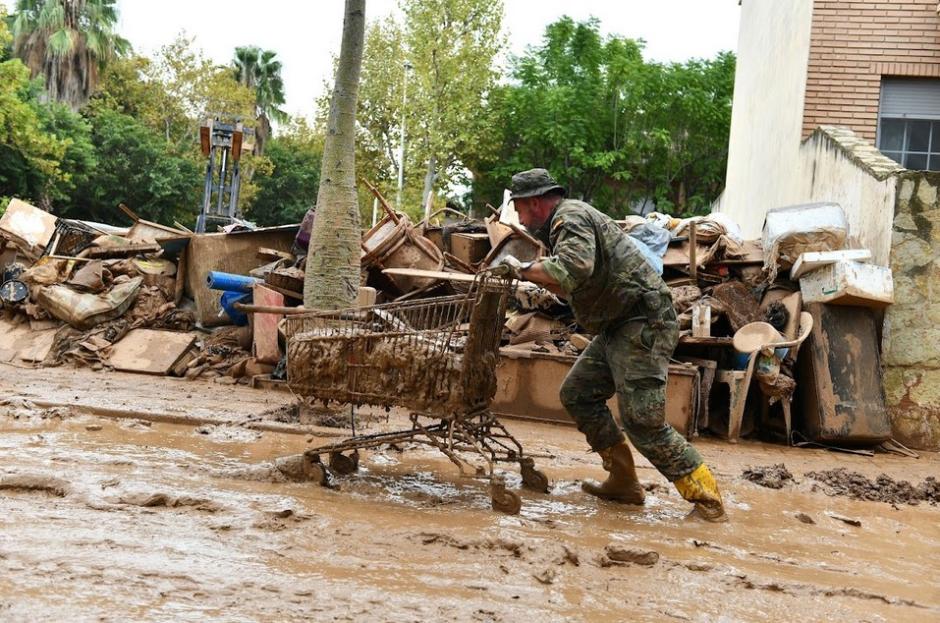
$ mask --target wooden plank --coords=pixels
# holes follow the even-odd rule
[[[112,347],[108,363],[116,369],[124,371],[164,375],[168,374],[174,365],[193,345],[196,339],[194,334],[150,329],[134,329]]]
[[[32,343],[30,345],[19,351],[18,356],[21,360],[29,362],[43,362],[50,351],[56,336],[58,330],[52,329],[40,331],[32,331],[31,339]]]
[[[141,243],[131,243],[133,244],[111,247],[90,247],[86,252],[87,257],[96,259],[109,258],[125,257],[133,255],[159,252],[163,249],[159,244]]]
[[[280,360],[280,351],[278,343],[278,324],[284,316],[280,314],[264,313],[254,313],[251,318],[253,325],[253,351],[256,361],[275,364]],[[263,307],[280,307],[284,305],[284,295],[262,284],[255,283],[253,287],[253,302],[257,305]]]
[[[846,250],[822,252],[809,252],[800,254],[791,269],[790,276],[790,280],[796,280],[803,275],[819,268],[844,260],[863,262],[869,261],[872,257],[871,251],[863,249],[857,250]]]
[[[688,335],[682,335],[679,340],[679,345],[689,345],[712,346],[729,347],[733,346],[733,337],[695,337]]]
[[[239,303],[234,304],[235,309],[244,313],[255,314],[263,313],[268,314],[295,315],[305,314],[309,311],[301,306],[296,307],[266,306],[262,306]]]
[[[436,279],[448,281],[471,282],[476,281],[476,275],[460,273],[453,273],[442,271],[432,271],[420,269],[398,268],[389,268],[381,271],[386,274],[409,277],[414,277]]]

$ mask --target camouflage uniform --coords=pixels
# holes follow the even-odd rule
[[[566,293],[579,323],[596,336],[577,360],[562,384],[561,401],[594,451],[604,450],[621,442],[624,436],[605,403],[616,392],[622,426],[635,448],[672,482],[690,474],[703,463],[702,457],[675,429],[665,422],[665,390],[669,359],[678,341],[678,328],[670,291],[661,278],[645,259],[635,240],[626,235],[615,222],[586,203],[575,200],[563,200],[537,234],[554,255],[541,263]]]

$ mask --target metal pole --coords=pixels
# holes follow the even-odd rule
[[[372,215],[371,224],[373,228],[376,225],[377,221],[378,199],[376,196],[373,201],[372,211]]]
[[[407,86],[408,74],[412,66],[409,61],[405,61],[403,65],[403,95],[401,117],[401,130],[399,150],[399,162],[397,186],[396,201],[396,210],[402,210],[402,199],[404,175],[405,142],[406,126]]]

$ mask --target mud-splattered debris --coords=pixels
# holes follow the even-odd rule
[[[0,406],[8,408],[3,410],[5,415],[15,420],[29,420],[36,419],[49,420],[54,419],[63,420],[72,417],[73,413],[71,407],[65,406],[56,406],[45,408],[40,407],[30,400],[23,398],[8,398],[0,401]]]
[[[462,550],[476,549],[481,550],[501,550],[509,552],[516,558],[523,558],[525,547],[525,543],[506,538],[489,538],[478,540],[463,540],[445,533],[429,532],[422,532],[415,535],[424,545],[439,544]]]
[[[563,551],[563,555],[561,560],[559,564],[563,564],[568,563],[574,566],[580,566],[580,558],[577,552],[568,546],[566,545],[562,545]]]
[[[934,477],[928,477],[919,485],[912,485],[909,481],[895,480],[884,474],[879,475],[873,482],[860,473],[841,468],[818,472],[809,472],[804,475],[821,483],[827,495],[838,495],[866,501],[879,501],[888,503],[916,505],[923,500],[934,505],[940,503],[940,482]]]
[[[97,431],[101,431],[103,427],[99,424],[90,424],[85,426],[86,431],[97,432]]]
[[[663,495],[668,495],[670,491],[669,488],[661,484],[653,482],[648,482],[642,485],[643,489],[649,493],[653,493]]]
[[[262,412],[260,415],[261,419],[270,420],[285,423],[295,423],[299,421],[300,403],[291,403],[272,408]]]
[[[219,511],[222,507],[217,503],[209,499],[184,495],[178,496],[162,492],[147,493],[143,492],[131,492],[118,496],[117,503],[148,508],[156,508],[160,507],[171,508],[177,508],[190,507],[201,511],[213,513]]]
[[[660,556],[658,552],[651,550],[646,550],[631,548],[617,544],[609,544],[605,549],[605,554],[608,559],[617,563],[631,563],[646,566],[651,566],[656,564],[659,560]]]
[[[66,481],[51,476],[30,474],[10,474],[0,476],[0,491],[41,493],[58,497],[64,497],[69,493],[70,487]]]
[[[548,568],[540,572],[533,574],[533,577],[539,582],[546,585],[550,585],[554,583],[557,576],[557,570],[550,568]]]
[[[796,519],[805,524],[816,524],[815,520],[807,514],[802,512],[797,512],[794,516]]]
[[[833,513],[829,513],[829,516],[834,519],[855,527],[861,527],[862,523],[860,520],[839,515]]]
[[[274,463],[275,468],[284,476],[291,480],[302,482],[317,482],[324,485],[331,485],[327,478],[328,473],[323,466],[315,462],[305,454],[298,454],[282,457],[278,457]]]
[[[781,489],[785,486],[794,483],[793,475],[789,471],[783,463],[766,466],[762,466],[747,468],[742,472],[742,476],[747,480],[761,486],[773,489]]]

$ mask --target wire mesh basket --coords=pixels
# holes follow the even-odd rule
[[[288,381],[292,390],[299,395],[326,402],[333,401],[358,405],[397,406],[445,417],[487,407],[495,392],[495,367],[502,330],[508,291],[506,280],[481,278],[466,294],[387,304],[365,308],[306,314],[288,319]]]

